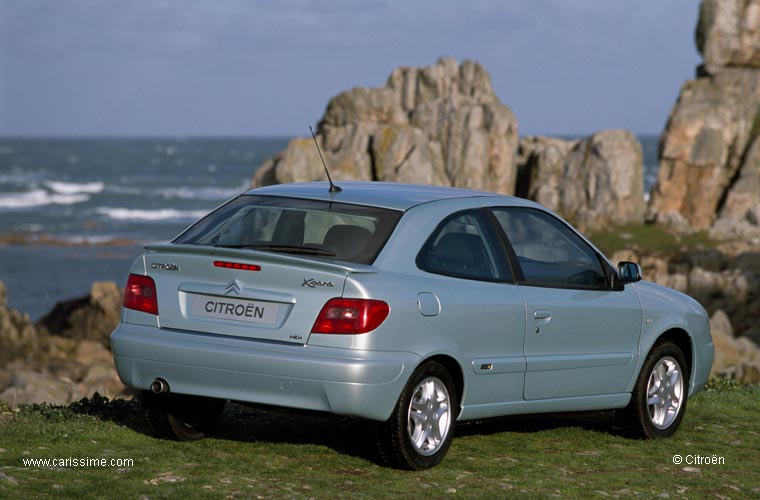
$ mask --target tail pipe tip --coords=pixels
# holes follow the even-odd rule
[[[167,382],[161,378],[157,378],[150,384],[150,389],[153,393],[158,394],[169,393],[169,386]]]

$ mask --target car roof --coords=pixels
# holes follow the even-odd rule
[[[338,192],[329,192],[329,183],[323,182],[288,183],[269,186],[250,190],[244,194],[279,196],[310,199],[380,207],[405,211],[417,205],[440,200],[464,198],[487,197],[503,198],[506,205],[525,205],[527,200],[489,192],[458,188],[438,186],[408,184],[389,182],[372,182],[340,181],[336,183],[342,190]]]

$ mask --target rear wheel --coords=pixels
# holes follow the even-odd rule
[[[678,346],[667,340],[655,345],[646,360],[640,373],[629,404],[625,411],[627,428],[634,436],[644,438],[658,438],[672,436],[679,426],[684,414],[688,397],[688,385],[689,375],[684,355]]]
[[[458,404],[457,395],[452,378],[443,366],[435,362],[427,362],[416,369],[404,388],[389,420],[380,425],[378,431],[378,445],[383,458],[392,466],[405,469],[418,470],[432,467],[439,463],[448,451],[453,437]]]
[[[173,394],[154,394],[148,391],[142,391],[140,397],[141,406],[148,422],[151,432],[155,437],[183,441],[189,441],[201,439],[213,430],[220,417],[226,401],[218,399],[196,396]]]

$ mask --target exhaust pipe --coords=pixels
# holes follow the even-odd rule
[[[163,394],[169,392],[169,386],[167,382],[161,378],[157,378],[152,382],[150,386],[150,390],[155,394]]]

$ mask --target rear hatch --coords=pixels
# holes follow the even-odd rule
[[[155,280],[157,295],[160,327],[187,331],[264,340],[304,344],[321,309],[330,298],[341,296],[346,277],[353,272],[376,272],[375,268],[369,265],[332,262],[311,258],[256,250],[219,248],[195,245],[170,244],[149,246],[144,256],[146,273]]]

